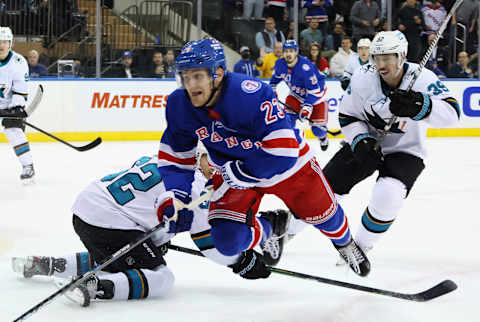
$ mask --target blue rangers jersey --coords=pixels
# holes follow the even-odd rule
[[[161,139],[159,153],[159,167],[167,189],[190,194],[194,168],[196,163],[195,153],[199,139],[207,150],[211,164],[218,169],[224,166],[234,176],[233,180],[240,185],[266,187],[271,186],[289,177],[301,168],[312,156],[308,146],[298,131],[291,127],[271,88],[260,81],[242,74],[228,73],[224,79],[219,99],[214,106],[209,108],[193,106],[185,90],[177,89],[168,98],[166,110],[167,127]]]
[[[289,68],[284,58],[278,59],[274,67],[274,72],[269,84],[274,88],[279,83],[284,80],[290,89],[290,95],[294,96],[302,104],[306,104],[315,105],[320,103],[326,91],[325,78],[319,71],[317,67],[308,59],[299,55],[297,62],[293,68]]]

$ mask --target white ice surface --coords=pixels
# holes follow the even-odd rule
[[[177,278],[173,292],[168,298],[125,302],[96,302],[87,308],[80,308],[60,297],[31,316],[27,321],[52,321],[119,322],[123,321],[248,322],[290,321],[313,322],[371,322],[378,321],[397,322],[454,321],[473,322],[480,321],[478,306],[480,302],[479,207],[480,189],[480,140],[475,138],[429,139],[426,143],[430,153],[426,169],[419,179],[402,211],[388,233],[370,254],[373,269],[367,279],[358,278],[343,268],[334,267],[338,256],[327,238],[310,228],[301,233],[288,244],[279,267],[333,279],[401,292],[419,292],[445,279],[452,279],[459,285],[458,290],[427,303],[415,303],[276,274],[266,280],[246,281],[233,274],[229,269],[191,255],[170,251],[165,258]],[[0,144],[0,274],[0,321],[11,321],[57,290],[49,278],[24,279],[12,272],[10,262],[11,256],[44,255],[58,256],[84,250],[72,227],[70,208],[77,194],[92,180],[127,167],[138,157],[157,153],[158,142],[105,142],[89,152],[78,152],[58,143],[31,143],[37,173],[35,186],[21,186],[19,178],[20,166],[9,144]],[[368,202],[374,177],[356,187],[342,203],[354,232]],[[320,153],[316,142],[312,142],[322,165],[337,151],[339,140],[333,140],[328,152]],[[282,207],[282,203],[273,197],[266,197],[262,203],[261,209]],[[173,240],[177,244],[193,248],[189,237],[180,235]]]

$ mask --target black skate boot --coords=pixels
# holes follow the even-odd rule
[[[341,257],[350,267],[357,275],[364,277],[368,275],[370,271],[370,263],[368,259],[363,251],[355,242],[352,238],[348,244],[344,246],[338,246],[334,245]]]
[[[277,210],[275,211],[260,212],[261,217],[267,220],[271,223],[272,227],[272,235],[260,245],[263,253],[263,258],[265,263],[270,266],[274,266],[277,265],[281,257],[283,251],[283,247],[287,237],[287,233],[288,225],[291,216],[290,212],[283,210]]]
[[[61,272],[65,271],[66,262],[64,258],[59,258],[57,259],[52,257],[38,256],[29,256],[25,258],[19,257],[12,257],[12,267],[13,271],[22,274],[26,278],[30,278],[36,275],[51,276],[55,272]]]
[[[23,181],[32,181],[35,174],[33,164],[29,164],[31,165],[27,165],[23,166],[22,172],[20,178]]]
[[[112,299],[114,295],[114,285],[112,281],[108,280],[101,280],[94,274],[88,277],[79,284],[72,289],[71,289],[62,294],[71,301],[78,304],[83,307],[88,307],[93,299]],[[55,284],[59,289],[63,287],[69,283],[71,283],[72,279],[66,279],[58,278],[54,280]]]

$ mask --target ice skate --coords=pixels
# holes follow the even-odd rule
[[[65,271],[65,259],[62,258],[56,259],[52,257],[38,256],[29,256],[24,258],[22,257],[12,257],[12,267],[13,271],[22,274],[26,278],[30,278],[36,275],[49,276],[53,275],[54,271],[61,272]]]
[[[326,151],[327,150],[329,146],[329,141],[327,133],[324,137],[320,138],[319,139],[320,143],[320,147],[322,151]]]
[[[338,267],[345,266],[346,262],[345,261],[341,255],[339,255],[339,257],[335,265]],[[362,248],[360,247],[366,255],[370,250],[374,247]]]
[[[343,258],[344,262],[348,263],[350,267],[354,272],[360,276],[364,277],[368,275],[370,271],[370,263],[364,252],[362,250],[355,242],[352,238],[351,240],[347,245],[343,246],[335,246],[341,257]]]
[[[261,217],[267,220],[271,223],[272,227],[272,235],[264,242],[260,245],[264,256],[264,261],[267,265],[274,266],[278,263],[281,257],[283,250],[284,243],[286,242],[288,225],[291,216],[290,212],[283,210],[278,210],[274,211],[260,212]]]
[[[112,299],[114,295],[114,285],[112,281],[106,280],[100,280],[94,273],[73,288],[66,291],[63,294],[66,298],[75,303],[83,307],[88,307],[93,299]],[[66,285],[72,282],[72,279],[56,278],[54,280],[55,285],[60,289]]]
[[[34,169],[33,164],[29,164],[31,165],[27,165],[23,166],[22,172],[20,176],[20,178],[24,184],[27,184],[34,183],[34,177],[35,173]]]

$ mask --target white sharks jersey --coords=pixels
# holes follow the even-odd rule
[[[28,87],[27,82],[29,79],[29,75],[28,64],[23,56],[11,50],[7,57],[4,61],[0,61],[0,109],[3,109],[16,106],[25,106],[28,92]]]
[[[346,78],[350,79],[352,76],[355,70],[368,63],[370,63],[368,61],[365,63],[362,62],[358,53],[353,53],[350,57],[344,70],[343,77]]]
[[[95,226],[109,229],[132,230],[146,231],[159,224],[155,206],[155,200],[161,193],[165,192],[165,187],[158,168],[158,157],[141,157],[130,169],[106,176],[93,182],[79,194],[72,208],[72,212],[84,221]],[[205,256],[218,263],[228,265],[235,263],[239,256],[223,256],[214,248],[210,233],[210,226],[208,222],[208,201],[194,209],[194,217],[190,233],[195,243]],[[196,170],[192,190],[192,200],[197,199],[203,192],[206,180],[199,170]],[[159,231],[152,236],[153,243],[158,246],[167,242],[175,235]]]
[[[432,71],[423,68],[411,91],[423,92],[429,95],[432,103],[432,109],[430,115],[423,120],[417,121],[407,117],[399,117],[383,140],[381,147],[384,154],[403,152],[411,154],[423,159],[426,154],[424,139],[426,135],[427,127],[441,128],[451,126],[459,120],[460,110],[457,102],[450,91],[437,77]],[[368,64],[358,69],[353,75],[339,107],[339,119],[342,131],[350,144],[357,135],[369,133],[377,138],[381,132],[393,116],[389,109],[390,100],[388,96],[389,89],[381,81],[380,76],[375,66]],[[406,89],[412,79],[418,64],[410,63],[404,63],[404,72],[399,89]]]

